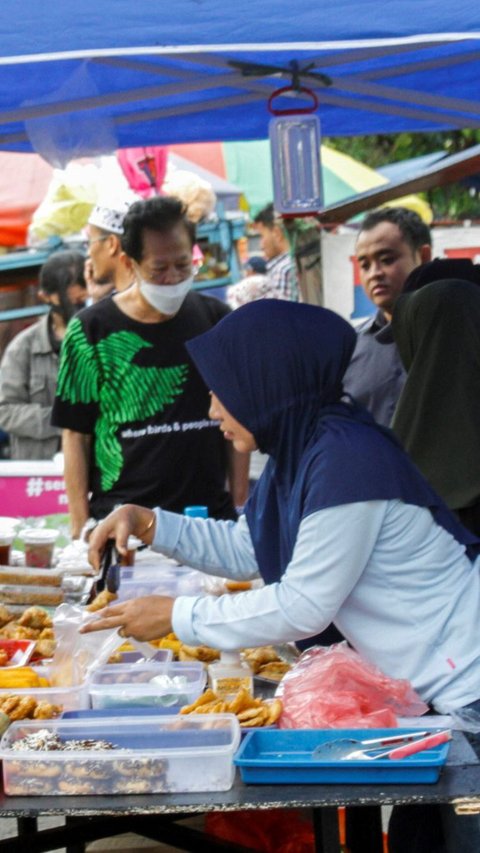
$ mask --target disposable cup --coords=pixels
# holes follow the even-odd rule
[[[10,565],[10,557],[11,547],[16,533],[10,528],[6,527],[4,528],[0,526],[0,565]]]
[[[27,567],[40,568],[50,568],[53,563],[53,555],[55,543],[59,535],[59,530],[39,528],[29,528],[20,532],[19,537],[24,541],[25,559],[25,564]]]

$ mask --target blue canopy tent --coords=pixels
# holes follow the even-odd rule
[[[480,127],[480,5],[474,0],[439,4],[437,0],[407,0],[386,6],[378,0],[320,0],[315,4],[303,1],[253,0],[245,7],[228,0],[185,0],[139,5],[131,0],[86,0],[80,5],[72,0],[4,0],[0,7],[0,150],[37,151],[57,166],[74,156],[100,153],[121,147],[196,141],[257,139],[266,137],[269,115],[266,102],[275,89],[295,80],[316,90],[323,133],[331,136]],[[277,105],[291,107],[292,99],[282,98]]]

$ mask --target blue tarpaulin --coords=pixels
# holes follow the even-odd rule
[[[58,166],[74,156],[112,151],[120,147],[199,141],[265,139],[269,117],[266,101],[275,89],[295,80],[314,89],[320,101],[319,112],[323,134],[331,136],[480,127],[480,5],[478,1],[402,0],[392,5],[376,0],[290,0],[251,0],[247,5],[227,0],[180,0],[144,3],[122,0],[3,0],[0,10],[0,150],[37,151]],[[283,97],[276,105],[291,108],[292,99]]]

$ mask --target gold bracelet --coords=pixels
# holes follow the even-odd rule
[[[142,541],[144,537],[152,527],[156,520],[156,516],[154,512],[152,516],[152,517],[145,529],[139,534],[138,533],[138,538],[142,539]]]

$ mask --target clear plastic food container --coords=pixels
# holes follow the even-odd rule
[[[63,570],[49,568],[45,569],[19,566],[0,566],[0,584],[19,585],[56,586],[60,587],[63,575]]]
[[[13,695],[23,697],[32,697],[38,701],[43,701],[61,707],[62,711],[73,710],[88,709],[90,705],[89,701],[88,686],[87,680],[79,685],[72,686],[30,687],[18,688],[16,687],[0,688],[0,697],[7,695]],[[32,669],[41,677],[43,677],[50,681],[52,674],[51,666],[46,665],[42,666],[32,666]]]
[[[34,605],[52,607],[56,607],[64,601],[64,594],[61,587],[54,586],[27,584],[0,584],[0,599],[3,604],[7,606],[11,604],[20,605]]]
[[[4,789],[6,794],[20,796],[144,794],[225,791],[232,787],[234,776],[233,756],[240,742],[240,729],[236,716],[229,714],[190,716],[139,716],[86,720],[27,721],[12,724],[0,741],[0,757],[3,762]],[[13,748],[18,741],[33,735],[42,742],[55,734],[60,741],[105,741],[116,748],[88,749],[77,743],[74,748],[37,751]]]
[[[122,601],[136,597],[154,595],[163,595],[171,597],[176,597],[182,595],[200,595],[204,593],[202,572],[186,567],[172,567],[168,569],[163,568],[157,572],[154,568],[146,569],[142,567],[138,569],[134,567],[122,567],[120,577],[120,586],[118,592],[118,600]]]
[[[152,661],[146,663],[108,664],[93,671],[90,678],[89,690],[92,709],[104,709],[128,707],[167,707],[175,711],[184,705],[192,703],[202,692],[206,683],[206,670],[202,663],[164,663]]]
[[[25,559],[26,566],[36,568],[47,568],[52,567],[54,547],[61,531],[47,528],[27,528],[19,532],[19,538],[24,541]]]

